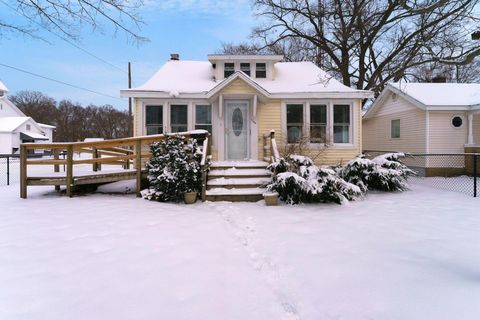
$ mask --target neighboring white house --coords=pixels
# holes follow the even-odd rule
[[[8,90],[4,84],[0,81],[0,154],[14,154],[19,152],[20,143],[33,142],[52,142],[53,134],[55,127],[50,125],[36,123],[32,118],[28,117],[9,100],[7,96]],[[37,153],[43,153],[43,150],[36,150]]]
[[[398,151],[413,153],[459,153],[479,151],[480,137],[480,84],[438,83],[402,83],[389,83],[381,94],[363,117],[363,150]],[[433,166],[427,162],[422,165],[429,167]]]

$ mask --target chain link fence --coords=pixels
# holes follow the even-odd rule
[[[0,186],[4,186],[9,185],[13,183],[17,183],[19,180],[19,174],[20,162],[18,156],[4,155],[0,155]]]
[[[408,179],[420,184],[425,185],[440,189],[463,193],[471,196],[476,197],[480,194],[480,187],[478,184],[478,175],[480,171],[480,154],[470,153],[442,154],[422,154],[414,153],[410,154],[406,153],[406,158],[402,159],[402,162],[417,173],[417,175]],[[373,158],[379,155],[392,152],[393,151],[364,150],[364,153],[367,158]]]

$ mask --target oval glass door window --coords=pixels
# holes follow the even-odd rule
[[[241,135],[242,133],[244,123],[243,122],[243,116],[242,111],[241,109],[237,107],[233,112],[232,117],[232,128],[234,133],[237,137]]]

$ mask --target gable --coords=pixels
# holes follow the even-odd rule
[[[4,98],[0,98],[0,117],[25,117],[26,115],[7,98],[6,97]]]
[[[413,111],[419,108],[417,107],[398,94],[389,91],[382,102],[378,107],[374,115],[376,116],[380,116],[398,113],[407,111],[411,110]]]
[[[258,91],[241,79],[236,79],[227,86],[220,91],[221,94],[254,94],[258,92]]]

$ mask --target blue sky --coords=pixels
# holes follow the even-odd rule
[[[150,42],[138,46],[132,45],[122,33],[115,34],[111,27],[104,25],[100,33],[93,33],[91,29],[85,28],[82,32],[82,38],[78,45],[117,66],[127,69],[127,62],[132,61],[133,85],[142,85],[169,57],[170,53],[179,53],[182,60],[205,60],[207,54],[213,53],[220,48],[221,42],[236,42],[246,40],[255,24],[255,20],[249,0],[230,1],[226,0],[168,0],[160,1],[148,0],[141,12],[142,17],[146,24],[142,27],[141,34],[149,38]],[[51,43],[17,35],[0,39],[0,62],[83,87],[118,97],[119,90],[127,87],[127,78],[126,74],[95,59],[45,31],[39,30],[39,34]],[[126,109],[128,104],[126,99],[119,100],[102,96],[61,85],[0,66],[0,79],[12,93],[22,90],[33,90],[40,91],[58,100],[65,98],[87,105],[91,103],[98,104],[111,104],[120,109]],[[25,23],[25,19],[0,3],[0,16],[5,20]]]

